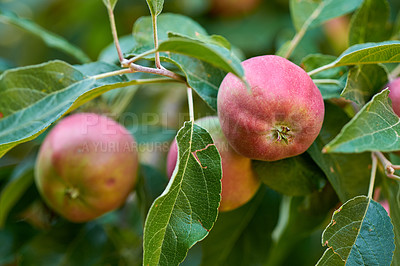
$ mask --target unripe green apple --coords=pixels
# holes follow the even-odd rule
[[[308,75],[303,69],[286,59],[273,55],[267,55],[250,58],[241,63],[245,72],[245,77],[251,87],[250,91],[240,79],[230,73],[225,77],[220,86],[217,100],[218,108],[218,114],[222,130],[230,145],[241,155],[253,159],[268,161],[273,161],[298,155],[306,151],[317,137],[321,129],[324,116],[324,102],[319,90]]]
[[[222,185],[221,200],[219,210],[221,212],[233,210],[243,205],[253,197],[257,191],[260,185],[260,181],[251,168],[251,160],[236,153],[229,145],[221,130],[218,117],[207,117],[197,120],[196,123],[207,130],[210,134],[220,154],[222,163],[222,177],[221,181]],[[177,162],[177,145],[175,139],[172,143],[167,159],[167,172],[169,177],[171,177]]]
[[[35,172],[35,179],[37,187],[45,202],[56,212],[72,222],[85,222],[98,217],[105,213],[115,209],[122,205],[134,187],[137,179],[138,157],[135,140],[124,127],[107,117],[91,113],[82,113],[69,116],[60,121],[50,132],[46,137],[40,149],[36,163]]]
[[[386,87],[388,87],[390,91],[389,96],[392,102],[392,106],[395,113],[399,116],[400,116],[400,78],[397,78],[387,84]]]

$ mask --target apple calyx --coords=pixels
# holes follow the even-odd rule
[[[67,188],[65,192],[65,193],[70,199],[74,199],[73,200],[78,198],[80,194],[78,189],[77,188],[69,187],[71,188]]]
[[[284,141],[282,142],[288,145],[292,138],[291,132],[290,134],[289,132],[291,131],[289,127],[287,126],[281,125],[279,126],[274,126],[276,127],[272,130],[273,134],[273,138],[274,138],[276,142],[280,142]]]

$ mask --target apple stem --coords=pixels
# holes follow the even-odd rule
[[[371,154],[372,160],[372,165],[370,181],[368,193],[368,198],[371,199],[372,199],[374,187],[376,174],[377,166],[377,157],[374,152]]]
[[[296,34],[292,40],[289,47],[284,55],[284,58],[288,59],[302,39],[310,26],[315,19],[319,16],[322,11],[324,5],[322,2],[313,12],[309,18],[305,21],[301,28]]]
[[[113,11],[113,9],[111,6],[110,2],[108,1],[107,7],[110,24],[113,38],[116,49],[118,54],[119,60],[121,63],[124,59],[124,58],[119,42],[116,26],[115,19]]]
[[[190,121],[194,122],[194,115],[193,100],[192,89],[189,85],[187,88],[188,103],[189,107],[189,111]]]

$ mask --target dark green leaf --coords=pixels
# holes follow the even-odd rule
[[[194,57],[201,60],[220,68],[227,72],[231,72],[237,76],[243,79],[244,77],[244,71],[239,60],[230,51],[225,48],[212,44],[208,44],[188,38],[180,37],[174,37],[160,43],[158,51],[162,51],[176,53]]]
[[[389,91],[387,89],[375,95],[370,102],[363,107],[350,122],[346,124],[338,135],[323,148],[327,152],[360,153],[366,151],[372,151],[376,150],[383,151],[393,151],[400,150],[400,141],[398,141],[400,129],[400,119],[394,112],[388,98]]]
[[[209,134],[205,130],[191,122],[186,122],[183,128],[177,134],[178,154],[178,159],[176,168],[166,189],[161,196],[154,201],[146,219],[144,233],[144,265],[177,265],[183,261],[189,249],[197,242],[206,237],[216,221],[221,191],[221,161],[217,150]]]
[[[369,184],[371,157],[369,153],[357,154],[324,154],[321,152],[323,147],[337,135],[341,129],[349,120],[349,119],[342,109],[332,104],[325,103],[325,115],[322,129],[317,139],[308,150],[308,152],[312,158],[324,172],[342,202],[344,202],[355,196],[367,193]],[[359,167],[354,167],[355,164]]]
[[[319,168],[311,159],[307,153],[302,155],[272,162],[254,161],[252,163],[253,168],[262,181],[271,188],[285,195],[296,196],[306,195],[323,188],[326,182],[324,173]]]
[[[375,93],[379,92],[388,81],[388,74],[385,68],[381,65],[360,65],[354,67],[350,69],[347,80],[346,86],[341,95],[343,97],[356,103],[361,107],[367,102],[368,102]]]
[[[112,43],[102,50],[98,58],[99,61],[102,61],[111,64],[117,64],[119,63],[119,59],[117,51],[114,43]],[[132,36],[131,33],[130,35],[124,36],[119,38],[119,43],[122,51],[125,53],[132,51],[135,45],[135,40]]]
[[[196,38],[199,34],[203,36],[208,36],[207,32],[196,22],[188,17],[182,15],[167,13],[166,14],[162,14],[157,18],[158,24],[158,38],[160,42],[164,41],[168,39],[168,33],[174,33],[188,37],[192,38]],[[133,27],[133,36],[135,40],[135,47],[132,54],[139,54],[154,48],[154,41],[152,31],[152,18],[149,16],[138,18]]]
[[[255,262],[251,261],[260,259],[252,257],[257,255],[261,256],[262,263],[266,255],[266,251],[271,244],[271,233],[276,223],[279,209],[279,195],[275,192],[262,186],[253,199],[243,206],[233,211],[220,213],[217,221],[213,229],[205,240],[201,242],[203,254],[201,265],[213,266],[224,265],[241,265],[240,261],[244,261],[248,265]],[[230,262],[235,255],[240,255],[239,261]],[[244,251],[243,246],[249,248],[248,252]],[[255,252],[257,248],[261,249],[259,253]],[[248,242],[251,238],[254,242]]]
[[[390,35],[390,31],[387,29],[390,11],[389,3],[385,0],[364,0],[360,8],[352,18],[350,31],[349,38],[349,46],[362,43],[373,42],[380,42],[389,39]]]
[[[141,164],[140,169],[140,174],[139,181],[136,187],[136,191],[139,199],[140,205],[145,217],[153,202],[158,196],[160,196],[163,191],[166,187],[168,180],[167,176],[156,169],[148,165]]]
[[[149,7],[150,11],[153,17],[154,16],[158,16],[162,11],[164,3],[164,0],[146,0]]]
[[[86,63],[91,61],[89,57],[79,48],[71,44],[63,38],[55,34],[48,31],[40,26],[29,20],[21,18],[12,13],[0,10],[0,22],[6,23],[20,28],[40,38],[50,47],[57,49],[66,53],[72,56],[76,59],[81,63]]]
[[[394,241],[393,225],[385,209],[378,203],[364,196],[358,196],[348,201],[335,212],[330,223],[325,230],[322,237],[322,244],[334,252],[326,252],[317,265],[332,265],[333,261],[339,261],[337,257],[338,255],[342,261],[342,265],[390,265],[393,257],[393,252],[395,248]]]
[[[324,222],[329,214],[331,209],[337,204],[338,200],[331,186],[327,185],[322,191],[314,193],[304,197],[291,197],[285,196],[282,198],[279,215],[278,223],[273,231],[272,236],[274,243],[272,247],[269,251],[265,265],[271,266],[276,265],[283,265],[283,261],[287,260],[287,254],[292,254],[294,251],[303,240],[311,235],[311,233],[322,225],[325,225]]]
[[[198,59],[188,57],[183,55],[175,54],[170,54],[169,57],[163,57],[164,59],[169,61],[177,65],[182,70],[186,77],[188,83],[199,95],[213,110],[217,110],[217,96],[219,87],[223,79],[227,73],[220,69],[215,67],[210,64],[205,62]]]
[[[309,26],[317,26],[326,21],[333,18],[338,17],[351,12],[357,8],[364,0],[301,0],[290,0],[290,9],[292,17],[296,30],[299,31],[305,24],[309,24]]]

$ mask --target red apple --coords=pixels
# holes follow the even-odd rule
[[[301,154],[308,149],[320,132],[324,116],[324,102],[319,90],[308,75],[303,69],[286,59],[273,55],[267,55],[251,58],[242,62],[246,78],[251,88],[251,92],[239,78],[230,73],[225,77],[220,86],[218,96],[218,114],[223,132],[231,146],[241,155],[253,159],[268,161],[273,161]]]
[[[44,200],[52,209],[67,219],[74,222],[85,222],[93,219],[122,205],[134,187],[137,178],[138,158],[135,140],[125,128],[116,122],[106,117],[91,113],[82,113],[69,116],[59,122],[46,137],[40,149],[35,168],[35,179],[38,189]]]
[[[260,185],[260,181],[251,168],[251,160],[236,153],[229,145],[221,130],[218,117],[214,117],[207,117],[197,120],[196,123],[207,130],[212,137],[221,157],[222,165],[222,180],[221,178],[222,187],[221,200],[219,210],[221,212],[233,210],[243,205],[251,199],[257,191]],[[172,176],[177,160],[177,145],[175,139],[172,143],[167,159],[167,172],[169,177]]]

